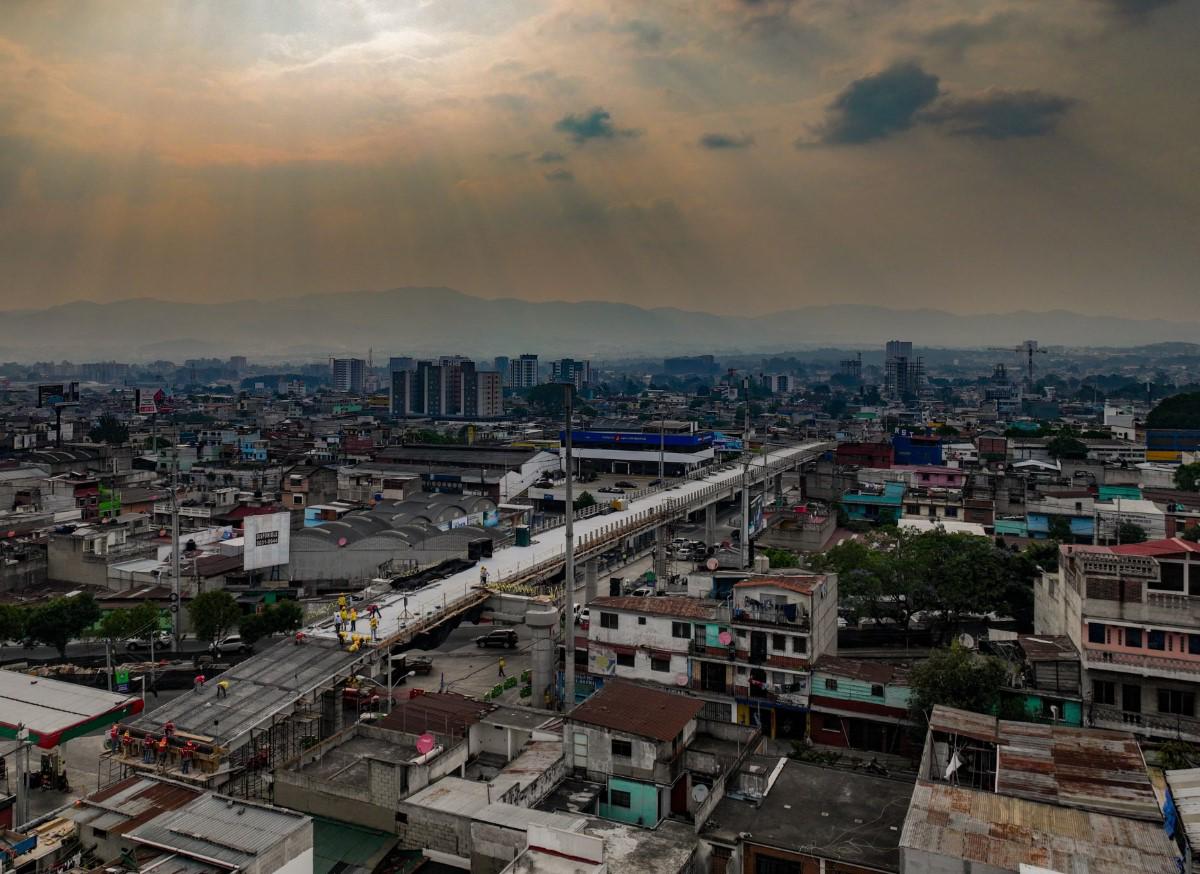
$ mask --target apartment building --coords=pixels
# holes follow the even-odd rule
[[[1146,736],[1200,741],[1200,716],[1195,703],[1200,687],[1200,545],[1175,538],[1118,546],[1062,545],[1059,573],[1044,575],[1035,588],[1035,634],[1064,634],[1082,654],[1085,720],[1098,727],[1121,728]]]
[[[362,392],[364,388],[366,363],[363,359],[351,358],[336,358],[331,360],[332,380],[333,390],[337,392],[344,392],[357,394]]]
[[[582,390],[591,383],[591,370],[589,361],[564,358],[551,363],[551,381],[557,383],[572,383],[577,390]]]
[[[509,377],[508,382],[509,386],[515,389],[522,389],[531,388],[539,384],[539,359],[537,355],[527,353],[509,361]]]
[[[485,419],[500,417],[503,413],[501,377],[499,373],[477,370],[474,361],[457,356],[431,361],[418,361],[412,370],[394,371],[391,375],[391,414],[398,417],[415,416],[435,418]]]

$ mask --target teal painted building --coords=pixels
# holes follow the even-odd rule
[[[902,517],[902,506],[906,488],[903,483],[890,482],[882,484],[881,490],[860,489],[842,494],[841,503],[848,518],[852,520],[874,522],[889,518],[894,521]]]

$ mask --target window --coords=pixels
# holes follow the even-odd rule
[[[1195,711],[1194,702],[1194,693],[1160,688],[1158,692],[1158,712],[1178,715],[1193,716]]]
[[[1107,642],[1106,637],[1106,626],[1101,623],[1088,623],[1088,642],[1095,644],[1104,644]]]
[[[807,652],[807,638],[802,636],[794,636],[792,639],[792,649],[793,653],[804,654]]]
[[[786,636],[781,634],[772,634],[772,649],[778,651],[786,651]]]
[[[1165,649],[1166,643],[1165,632],[1161,630],[1150,630],[1147,634],[1147,648],[1161,651]]]
[[[884,687],[882,684],[871,684],[871,694],[873,697],[877,697],[881,698],[885,696]]]
[[[637,616],[637,625],[646,625],[646,617],[642,616]]]
[[[610,789],[610,806],[630,809],[632,804],[631,793],[627,791],[614,789]]]
[[[298,506],[299,505],[303,505],[304,501],[304,496],[301,494],[293,494],[293,504]]]
[[[687,639],[691,637],[692,631],[690,623],[680,622],[672,622],[672,637],[677,638]]]
[[[613,613],[606,613],[602,612],[600,615],[600,624],[601,628],[618,629],[618,615]]]
[[[631,741],[614,739],[611,742],[611,754],[615,757],[630,758],[632,755],[632,745]]]
[[[748,632],[744,629],[736,629],[736,636],[739,638],[745,638]]]
[[[907,504],[906,507],[906,512],[910,515],[919,515],[919,506],[915,504]]]
[[[1107,681],[1094,680],[1092,684],[1092,695],[1094,703],[1103,705],[1116,706],[1116,686],[1115,682]]]
[[[1192,655],[1200,655],[1200,634],[1188,634],[1188,653]]]
[[[617,653],[617,665],[624,667],[635,667],[635,656],[631,653]]]
[[[652,671],[661,672],[668,672],[670,669],[670,658],[655,657],[651,657],[650,663]]]
[[[1171,562],[1159,561],[1160,579],[1156,581],[1147,581],[1147,588],[1152,590],[1182,593],[1185,591],[1184,578],[1184,566],[1182,562]]]
[[[826,690],[831,691],[836,691],[838,688],[838,682],[836,679],[828,678],[824,680],[824,686]]]
[[[574,660],[577,667],[582,667],[586,668],[588,664],[588,651],[586,647],[577,647],[574,652],[575,652]]]
[[[1142,631],[1138,628],[1124,628],[1124,645],[1128,647],[1141,648],[1142,644]]]
[[[948,518],[956,518],[958,515],[958,507],[948,506],[945,509],[945,516]]]

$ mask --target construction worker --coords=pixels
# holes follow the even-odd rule
[[[193,741],[188,740],[183,747],[181,751],[181,769],[183,774],[190,773],[191,764],[196,750],[196,747]]]
[[[376,615],[372,614],[369,621],[372,640],[378,640],[377,632],[379,621]]]
[[[196,675],[194,679],[193,690],[196,691],[200,690],[205,685],[206,681],[205,675],[201,673]]]
[[[169,739],[164,735],[159,741],[157,745],[158,753],[158,760],[160,765],[165,767],[168,758],[169,748]]]
[[[346,610],[347,604],[346,596],[342,593],[338,598],[338,604],[339,610],[343,612]]]
[[[217,682],[217,698],[228,698],[229,681],[225,679],[222,679]]]
[[[142,759],[143,763],[152,763],[154,754],[155,740],[152,735],[146,734],[142,740]]]
[[[356,629],[356,624],[358,616],[357,610],[355,608],[351,608],[350,613],[350,628],[353,633]]]
[[[481,565],[479,574],[481,586],[486,586],[488,582],[488,572],[485,566]]]
[[[342,621],[340,613],[335,613],[333,618],[333,622],[335,633],[339,635],[341,634],[342,625]]]
[[[169,739],[174,736],[176,728],[175,724],[172,720],[168,719],[163,728],[164,736]]]
[[[339,610],[340,619],[343,625],[348,625],[350,619],[348,610],[344,607]]]
[[[119,727],[117,723],[113,723],[109,731],[109,748],[114,753],[119,749]]]
[[[133,740],[130,730],[126,729],[121,738],[122,752],[124,756],[128,757],[132,754]]]
[[[506,662],[504,657],[500,657],[498,663],[498,674],[499,678],[505,678],[506,676],[505,670]]]
[[[361,644],[361,636],[356,634],[352,635],[352,642],[348,650],[349,652],[353,653],[359,651]]]

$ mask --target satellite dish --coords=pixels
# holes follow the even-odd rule
[[[338,539],[337,543],[339,547],[343,547],[347,545],[348,541],[346,537],[342,537]]]
[[[720,643],[727,646],[727,645],[731,644],[733,639],[732,634],[728,631],[721,631],[718,636]]]
[[[719,561],[714,557],[710,557],[705,564],[706,569],[712,571],[716,571],[719,567]]]
[[[16,532],[15,530],[11,530],[7,532],[7,537],[10,538],[15,538],[16,536]]]
[[[676,675],[675,680],[676,684],[680,686],[684,686],[688,685],[689,681],[689,676],[684,673],[680,673]]]
[[[417,739],[415,745],[418,752],[422,755],[428,754],[434,747],[436,742],[434,736],[427,732],[420,735]]]
[[[962,647],[968,650],[974,650],[977,648],[975,638],[968,633],[965,632],[960,634],[958,640]]]
[[[222,540],[227,540],[233,538],[233,532],[232,528],[226,528],[222,530]]]
[[[694,784],[691,792],[691,796],[694,801],[699,804],[704,802],[708,798],[710,791],[708,787],[703,784]]]

